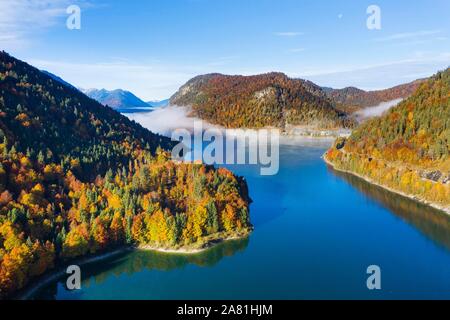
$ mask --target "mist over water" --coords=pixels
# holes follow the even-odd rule
[[[177,106],[170,106],[168,107],[161,108],[151,112],[124,113],[128,118],[137,122],[154,133],[158,133],[165,136],[171,137],[172,132],[177,129],[184,129],[193,130],[195,121],[201,121],[201,119],[188,116],[189,112],[189,107]],[[214,127],[203,120],[203,127],[206,129]]]
[[[192,132],[195,121],[202,121],[203,129],[217,129],[223,131],[227,130],[225,128],[212,124],[198,118],[189,116],[189,107],[179,106],[170,106],[158,109],[152,112],[146,112],[122,113],[130,119],[135,121],[151,131],[169,137],[170,137],[175,129],[186,129]],[[321,137],[323,138],[300,136],[285,136],[281,135],[279,143],[282,145],[290,145],[320,147],[328,148],[335,139],[332,137]],[[238,130],[234,131],[230,130],[226,133],[239,139],[243,137],[243,130]]]
[[[401,99],[397,99],[381,103],[378,105],[372,107],[368,107],[361,110],[355,113],[356,116],[359,121],[363,121],[373,117],[380,116],[385,112],[395,106],[403,100],[403,99],[399,98]]]

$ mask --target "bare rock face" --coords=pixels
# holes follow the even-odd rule
[[[269,87],[267,88],[257,92],[255,92],[254,97],[258,100],[264,100],[265,98],[269,98],[269,99],[275,95],[276,93],[276,92],[275,88],[271,87]]]
[[[442,178],[443,174],[438,170],[434,171],[424,172],[422,172],[421,176],[422,178],[427,179],[432,181],[437,182]]]

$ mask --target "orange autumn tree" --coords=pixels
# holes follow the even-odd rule
[[[405,100],[382,116],[369,120],[356,129],[348,139],[339,139],[326,155],[326,159],[338,169],[354,172],[382,185],[413,196],[417,198],[445,209],[450,209],[450,67],[423,83],[411,97]]]
[[[185,245],[200,247],[210,240],[245,234],[252,228],[248,218],[245,223],[231,222],[236,228],[225,228],[220,216],[226,202],[230,202],[237,212],[247,212],[250,201],[245,181],[228,171],[198,164],[183,164],[171,162],[168,151],[174,145],[170,140],[152,133],[113,110],[99,104],[78,91],[61,84],[37,69],[0,51],[0,298],[10,297],[38,276],[56,267],[88,255],[104,252],[125,246],[149,245],[167,248],[178,248]]]

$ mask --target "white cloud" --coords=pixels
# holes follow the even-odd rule
[[[66,10],[68,6],[75,3],[82,4],[87,6],[89,4],[83,0],[73,1],[75,0],[0,0],[0,48],[8,50],[13,50],[24,47],[29,45],[32,40],[43,31],[57,24],[61,17],[67,16]],[[65,23],[62,22],[60,27],[65,28]]]
[[[245,69],[234,67],[216,65],[214,61],[200,65],[184,65],[172,64],[162,61],[153,61],[146,63],[131,62],[127,59],[115,58],[109,63],[86,63],[24,59],[29,63],[41,69],[47,70],[59,76],[75,86],[85,88],[104,88],[110,90],[119,88],[130,91],[146,101],[168,98],[174,93],[188,80],[197,75],[213,72],[221,72],[227,74],[234,74],[251,75],[273,71],[273,67],[257,69]],[[435,55],[431,52],[414,52],[411,58],[372,65],[344,65],[335,68],[305,69],[296,72],[290,69],[284,71],[282,67],[278,70],[296,78],[305,78],[315,82],[320,85],[338,88],[349,86],[356,86],[366,90],[382,89],[424,77],[430,76],[440,70],[447,68],[450,64],[450,52],[446,52]],[[221,57],[215,61],[222,61]]]
[[[31,59],[26,61],[37,68],[51,72],[77,87],[88,88],[104,88],[108,90],[113,90],[119,88],[131,91],[139,97],[145,100],[165,99],[178,90],[182,84],[197,74],[195,67],[183,66],[181,67],[168,65],[158,62],[147,64],[133,63],[126,61],[117,61],[110,63],[76,63],[60,61],[37,60]]]
[[[133,61],[127,58],[119,57],[112,57],[106,62],[76,62],[40,60],[31,58],[23,58],[26,62],[42,70],[46,70],[60,77],[66,81],[77,87],[84,88],[104,88],[108,90],[121,89],[127,90],[135,94],[145,101],[166,99],[176,92],[186,81],[200,74],[216,72],[230,73],[228,62],[239,58],[235,56],[229,56],[225,57],[219,57],[211,61],[206,61],[201,64],[176,64],[160,60],[150,60],[143,62]],[[247,72],[251,75],[255,72]]]
[[[288,32],[275,32],[274,35],[282,37],[294,37],[299,36],[305,34],[301,32],[296,32],[290,31]]]
[[[399,33],[390,35],[385,37],[375,38],[374,41],[379,42],[384,42],[400,40],[411,39],[416,39],[422,37],[439,34],[439,33],[443,32],[440,30],[421,30],[423,31],[411,32]]]
[[[367,90],[372,90],[383,89],[415,80],[419,78],[429,77],[437,72],[445,69],[450,66],[450,53],[441,53],[437,55],[426,52],[415,53],[413,58],[372,65],[358,67],[356,66],[332,70],[311,70],[290,75],[294,77],[300,77],[305,78],[323,86],[337,88],[341,88],[349,86],[355,86]]]

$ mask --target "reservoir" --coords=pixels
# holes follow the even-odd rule
[[[450,216],[370,184],[354,176],[337,172],[327,166],[321,158],[329,144],[310,141],[306,143],[281,144],[280,149],[280,170],[275,176],[261,176],[258,167],[246,165],[230,166],[234,173],[246,177],[252,198],[251,217],[255,230],[248,238],[225,242],[199,254],[185,255],[143,251],[128,252],[98,263],[82,267],[82,290],[68,291],[65,287],[65,278],[50,284],[35,295],[35,299],[350,299],[450,298]],[[381,268],[381,290],[368,290],[366,283],[368,276],[366,268],[375,264]]]

